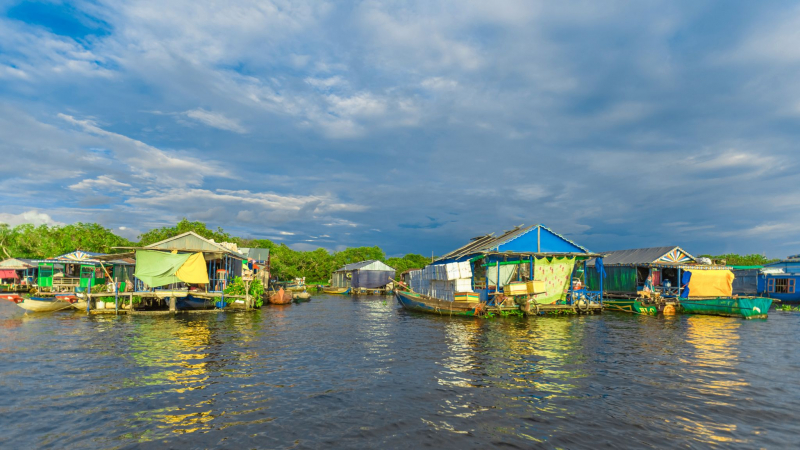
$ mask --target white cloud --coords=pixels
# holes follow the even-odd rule
[[[40,212],[35,210],[30,210],[19,214],[5,213],[0,213],[0,223],[5,223],[13,227],[24,224],[32,224],[36,226],[43,225],[63,225],[63,223],[54,220],[49,214]]]
[[[185,111],[184,115],[197,121],[212,127],[223,130],[230,131],[242,134],[246,133],[247,131],[237,120],[229,118],[220,113],[218,113],[207,111],[201,108],[198,108],[193,110]]]
[[[106,175],[101,175],[94,179],[83,180],[78,183],[69,186],[69,189],[76,190],[92,190],[96,189],[115,190],[119,190],[125,188],[131,188],[130,184],[119,182]]]

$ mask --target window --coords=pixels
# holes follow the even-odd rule
[[[768,287],[767,291],[777,293],[795,293],[796,283],[796,278],[772,278],[768,280]]]

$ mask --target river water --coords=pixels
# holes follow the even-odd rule
[[[746,320],[701,316],[650,317],[611,313],[589,317],[468,319],[430,316],[403,311],[392,297],[350,297],[318,295],[311,303],[267,307],[252,313],[208,313],[171,316],[88,316],[77,312],[27,314],[11,302],[0,302],[0,448],[420,448],[539,447],[776,448],[795,447],[800,433],[800,353],[800,313],[772,311],[768,320]]]

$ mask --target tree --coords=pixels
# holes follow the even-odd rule
[[[170,238],[187,232],[192,231],[205,238],[214,240],[216,242],[233,242],[237,240],[220,227],[215,230],[209,229],[205,223],[197,221],[189,221],[185,217],[173,227],[162,227],[151,230],[138,236],[140,246],[144,246]]]
[[[714,256],[710,255],[701,255],[701,257],[706,257],[715,260],[725,260],[727,265],[748,266],[759,265],[763,265],[779,261],[779,259],[769,259],[764,256],[756,254],[744,255],[734,254],[726,254]]]

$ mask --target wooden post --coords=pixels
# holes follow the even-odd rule
[[[91,303],[92,299],[91,294],[92,282],[92,278],[90,278],[88,282],[86,295],[87,297],[87,312],[88,314],[91,310]]]
[[[245,289],[245,309],[247,310],[251,309],[251,298],[249,292],[250,281],[248,280],[249,281],[244,281]]]
[[[119,306],[119,294],[118,289],[117,278],[115,277],[113,281],[114,282],[115,302],[115,314],[117,314],[118,316]]]
[[[171,296],[169,302],[169,311],[173,313],[177,312],[176,311],[176,298],[175,296]]]
[[[540,253],[541,251],[541,226],[540,224],[537,228],[537,253]]]

